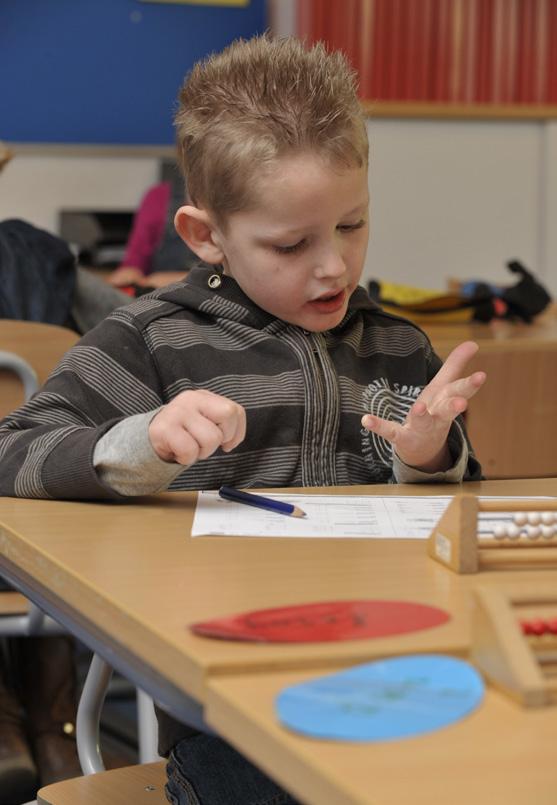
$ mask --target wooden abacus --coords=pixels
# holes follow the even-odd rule
[[[555,586],[542,588],[537,585],[535,591],[524,587],[493,587],[479,586],[474,590],[475,604],[472,616],[472,643],[470,659],[492,684],[525,706],[538,707],[557,703],[557,592]]]
[[[516,567],[557,567],[557,499],[502,499],[484,500],[468,495],[460,495],[453,498],[428,539],[428,555],[458,573],[466,574],[476,573],[480,570]],[[494,527],[489,535],[484,537],[479,535],[479,513],[501,513],[501,520],[508,520],[507,524],[501,523]]]

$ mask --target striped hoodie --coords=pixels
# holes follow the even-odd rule
[[[9,496],[77,499],[120,498],[92,464],[95,446],[112,427],[132,416],[152,412],[184,390],[205,389],[234,400],[247,410],[247,438],[231,453],[220,452],[177,473],[169,485],[171,490],[213,489],[225,484],[244,487],[349,485],[407,480],[394,470],[391,445],[361,427],[360,419],[367,412],[402,422],[413,402],[441,365],[423,331],[407,321],[383,312],[360,287],[352,295],[346,316],[336,329],[322,333],[308,332],[270,316],[247,298],[233,279],[202,267],[193,269],[186,280],[155,292],[115,311],[69,351],[36,396],[0,423],[0,494]],[[462,436],[461,426],[455,423],[449,436],[449,449],[463,470],[448,480],[479,479],[481,469]],[[443,473],[415,480],[447,480]]]

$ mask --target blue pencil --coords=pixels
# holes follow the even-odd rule
[[[306,513],[298,507],[288,503],[269,498],[259,495],[249,493],[226,486],[221,486],[218,493],[220,497],[224,499],[260,508],[289,516],[298,517],[306,517]]]

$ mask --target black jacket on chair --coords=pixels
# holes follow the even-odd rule
[[[69,320],[76,278],[75,258],[63,240],[22,220],[12,219],[0,222],[0,318],[34,321],[63,325]]]

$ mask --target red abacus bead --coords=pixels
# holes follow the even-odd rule
[[[548,628],[552,635],[553,634],[557,634],[557,618],[554,618],[547,621]]]
[[[520,621],[520,625],[523,633],[525,635],[533,635],[537,633],[533,630],[532,623],[529,621]]]
[[[540,636],[548,631],[547,621],[540,619],[536,619],[531,622],[531,626],[533,630],[533,634]]]

